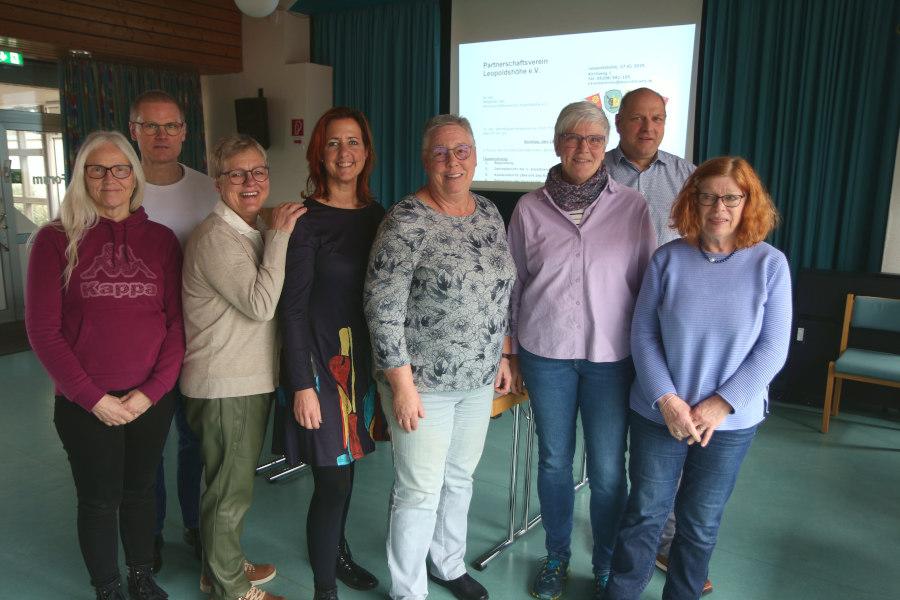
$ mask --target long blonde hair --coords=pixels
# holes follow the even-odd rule
[[[131,213],[141,206],[146,183],[145,176],[139,159],[130,143],[121,133],[113,131],[95,131],[87,136],[79,150],[74,163],[71,181],[66,190],[61,207],[59,219],[46,225],[62,229],[66,233],[68,241],[65,253],[67,261],[67,265],[63,273],[63,286],[67,288],[73,272],[78,263],[78,246],[87,231],[97,224],[99,217],[95,204],[88,192],[86,184],[85,165],[87,158],[94,150],[103,145],[112,144],[124,154],[132,167],[135,180],[135,188],[132,194],[129,207]]]

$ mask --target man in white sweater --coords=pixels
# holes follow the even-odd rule
[[[151,219],[173,229],[183,248],[190,233],[212,210],[218,199],[213,180],[204,174],[181,164],[178,160],[188,133],[184,110],[174,97],[161,90],[151,90],[136,97],[131,105],[129,119],[130,136],[138,145],[147,184],[145,189],[143,205]],[[178,493],[184,529],[183,536],[185,542],[193,547],[198,559],[200,554],[199,521],[200,482],[202,468],[199,441],[187,423],[184,410],[184,401],[176,386],[174,391],[176,408],[175,421],[178,434]],[[166,513],[166,492],[163,462],[161,460],[157,477],[157,514],[154,571],[158,572],[162,565],[163,530]]]

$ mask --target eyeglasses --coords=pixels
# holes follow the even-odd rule
[[[257,182],[265,182],[269,177],[269,166],[259,166],[249,170],[235,169],[219,174],[228,178],[229,182],[235,185],[242,185],[248,181],[248,176]]]
[[[697,192],[696,196],[698,203],[704,206],[713,206],[721,199],[725,207],[735,207],[739,205],[743,199],[745,195],[729,194],[719,196],[715,194],[702,192]]]
[[[467,144],[460,144],[452,148],[448,148],[445,146],[434,146],[431,150],[431,159],[436,162],[446,162],[449,158],[449,154],[452,152],[456,159],[461,161],[467,159],[470,155],[474,147],[474,146]]]
[[[168,136],[174,136],[181,132],[185,124],[184,122],[172,122],[163,124],[159,124],[154,122],[147,122],[133,121],[130,123],[137,125],[144,134],[156,136],[162,127]]]
[[[575,148],[580,147],[582,141],[587,141],[588,146],[592,149],[602,148],[605,144],[607,140],[606,135],[590,135],[584,136],[574,133],[562,133],[559,137],[562,146],[568,148]]]
[[[84,169],[87,176],[92,179],[102,179],[106,176],[107,172],[111,172],[114,178],[119,179],[126,179],[133,173],[133,167],[129,164],[119,164],[108,167],[101,165],[92,164],[85,165]]]

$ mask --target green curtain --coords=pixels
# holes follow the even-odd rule
[[[171,94],[185,107],[188,133],[180,159],[185,165],[206,173],[206,158],[200,80],[198,73],[98,61],[87,58],[67,57],[61,70],[61,104],[63,135],[66,154],[67,170],[69,174],[81,141],[92,131],[102,129],[119,131],[128,137],[129,106],[132,100],[139,94],[152,89],[161,89]]]
[[[801,268],[878,272],[881,268],[900,118],[900,0],[708,0],[705,9],[701,78],[698,88],[698,158],[702,160],[724,154],[743,155],[758,169],[784,219],[771,240],[786,253],[794,270]]]
[[[377,160],[370,186],[382,205],[389,207],[425,183],[419,154],[424,123],[439,111],[440,13],[438,0],[425,1],[388,3],[376,6],[330,12],[315,12],[312,18],[312,62],[333,66],[333,101],[335,106],[346,105],[363,111],[369,120],[373,133]]]

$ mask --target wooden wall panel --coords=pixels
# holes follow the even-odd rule
[[[231,0],[42,0],[0,0],[0,48],[16,49],[31,58],[42,59],[59,58],[71,50],[87,51],[97,58],[195,69],[204,74],[236,73],[242,71],[241,14]]]

